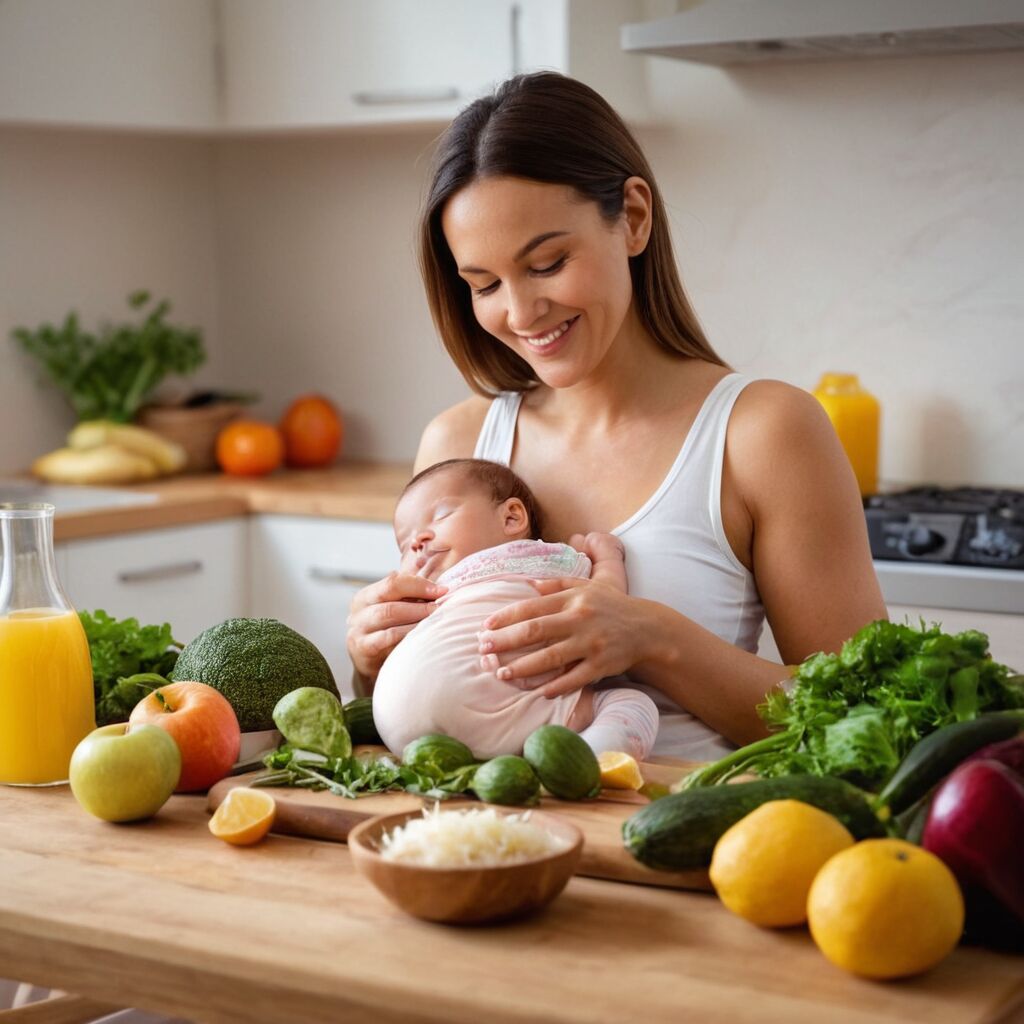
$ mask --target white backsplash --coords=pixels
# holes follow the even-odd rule
[[[667,60],[649,61],[650,79],[661,123],[639,131],[671,213],[684,282],[716,348],[740,371],[812,387],[823,370],[856,371],[883,407],[882,479],[1024,486],[1024,92],[1016,53],[968,56],[764,66],[734,73]],[[349,455],[411,459],[420,430],[430,415],[466,394],[433,333],[417,278],[414,227],[432,140],[427,132],[211,141],[0,129],[0,328],[59,317],[73,304],[88,318],[122,315],[124,293],[141,284],[172,297],[182,318],[205,327],[212,360],[203,379],[262,391],[261,413],[275,418],[293,395],[315,389],[333,396],[347,414]],[[32,367],[4,340],[0,353],[0,472],[14,470],[59,441],[68,419],[55,395],[34,388]]]

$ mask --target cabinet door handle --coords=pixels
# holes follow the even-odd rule
[[[370,106],[435,103],[457,100],[460,94],[456,87],[439,87],[441,88],[378,90],[357,91],[353,95],[353,100],[357,105]]]
[[[183,562],[151,567],[146,569],[119,572],[117,576],[118,582],[125,584],[143,583],[180,577],[200,573],[203,569],[203,563],[197,559]]]
[[[371,578],[354,575],[344,570],[333,570],[315,566],[311,566],[308,571],[309,577],[317,582],[334,583],[363,587],[378,582],[378,578]]]

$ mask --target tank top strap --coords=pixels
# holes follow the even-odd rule
[[[475,446],[474,457],[500,463],[506,465],[510,464],[515,435],[516,422],[523,392],[505,391],[495,396],[488,409]]]

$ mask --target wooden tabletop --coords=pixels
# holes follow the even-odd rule
[[[150,822],[118,826],[99,822],[80,811],[66,787],[33,790],[0,787],[0,973],[101,1000],[218,1024],[358,1022],[619,1022],[742,1021],[960,1024],[1006,1020],[1024,1000],[1024,964],[1021,959],[964,947],[924,977],[897,983],[872,983],[848,976],[824,961],[804,930],[763,931],[731,915],[711,896],[576,877],[548,909],[530,920],[466,929],[427,924],[402,915],[355,873],[345,845],[273,835],[254,848],[231,848],[209,835],[203,797],[175,797]]]
[[[124,489],[155,495],[158,501],[146,504],[58,513],[55,522],[55,540],[62,542],[142,530],[173,527],[255,513],[298,515],[390,522],[398,495],[413,473],[411,463],[346,460],[328,468],[313,470],[281,470],[264,477],[234,477],[220,472],[174,476]]]

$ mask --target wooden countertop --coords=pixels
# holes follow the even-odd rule
[[[184,475],[140,484],[124,490],[156,495],[158,500],[150,504],[59,513],[55,520],[55,540],[59,542],[128,532],[185,525],[261,512],[390,522],[397,497],[412,474],[412,464],[348,461],[323,470],[285,470],[260,478],[233,477],[220,473]]]
[[[926,976],[897,983],[872,983],[848,976],[823,960],[805,930],[763,931],[729,914],[714,897],[577,877],[548,909],[532,918],[509,924],[461,929],[418,922],[390,906],[354,869],[346,846],[274,835],[252,849],[228,847],[209,835],[203,797],[174,797],[154,820],[128,826],[95,821],[77,807],[67,787],[34,790],[0,787],[0,964],[5,975],[103,1000],[215,1024],[359,1022],[586,1022],[755,1021],[818,1024],[822,1021],[962,1024],[1010,1020],[1024,1000],[1022,959],[963,947]]]

